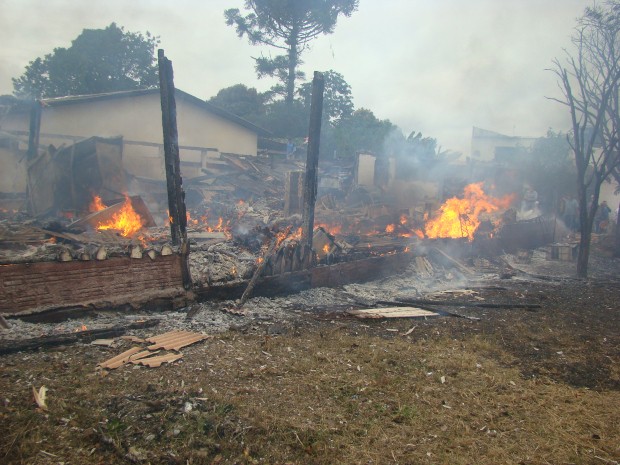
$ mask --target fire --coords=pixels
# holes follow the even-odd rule
[[[404,226],[405,225],[407,224],[408,220],[406,215],[404,214],[403,213],[400,217],[400,224]]]
[[[105,230],[112,229],[120,231],[121,235],[125,237],[131,236],[143,227],[143,221],[142,219],[133,208],[130,198],[126,196],[125,201],[121,209],[112,216],[112,220],[106,223],[100,223],[97,227],[98,230]]]
[[[342,225],[338,224],[329,225],[324,223],[316,223],[316,221],[314,227],[315,229],[319,227],[323,228],[326,232],[334,236],[335,236],[341,233],[342,229]]]
[[[330,246],[329,244],[325,244],[322,249],[325,254],[328,254],[330,250]]]
[[[491,213],[503,208],[508,208],[513,199],[512,195],[499,199],[487,196],[484,191],[481,182],[467,185],[464,189],[464,194],[462,199],[455,197],[449,199],[441,206],[437,217],[428,221],[425,226],[426,236],[430,238],[463,238],[467,237],[469,241],[473,240],[475,231],[481,223],[480,214],[484,212]]]
[[[96,212],[103,210],[108,207],[102,202],[101,196],[95,195],[89,205],[89,212],[93,213]]]
[[[393,224],[388,224],[385,229],[385,232],[388,233],[393,233],[395,230],[395,225]]]

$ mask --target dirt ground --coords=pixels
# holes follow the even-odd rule
[[[239,317],[227,330],[182,350],[182,360],[155,368],[128,365],[109,372],[96,370],[96,365],[130,347],[128,342],[114,348],[77,344],[0,356],[0,462],[7,464],[395,464],[548,464],[619,464],[620,456],[620,285],[618,261],[601,254],[593,258],[592,279],[578,281],[565,272],[504,276],[485,283],[460,287],[460,292],[442,293],[442,300],[510,304],[520,303],[537,304],[539,308],[504,308],[444,307],[467,318],[444,315],[425,319],[356,319],[344,313],[345,306],[301,305],[291,296],[287,308],[296,307],[295,317],[278,321]],[[38,408],[33,399],[32,388],[47,387],[47,409]],[[135,332],[138,337],[162,333],[156,328]],[[215,303],[201,312],[222,313]]]

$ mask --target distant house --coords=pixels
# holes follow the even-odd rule
[[[146,89],[100,94],[60,97],[43,100],[40,134],[40,145],[44,147],[50,144],[55,146],[66,145],[94,136],[103,137],[122,137],[123,166],[129,175],[145,179],[160,181],[165,180],[161,107],[159,89]],[[216,162],[221,154],[241,156],[257,156],[257,137],[269,135],[267,131],[247,121],[183,91],[176,89],[175,93],[181,165],[182,174],[186,179],[202,175],[207,166],[207,159]],[[6,133],[24,136],[28,134],[30,109],[28,105],[17,105],[0,120],[0,129]]]
[[[471,152],[471,156],[472,160],[487,162],[494,161],[505,161],[519,155],[532,147],[537,138],[527,137],[508,136],[493,131],[482,129],[474,126],[472,131]]]

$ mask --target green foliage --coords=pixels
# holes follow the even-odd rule
[[[352,97],[351,88],[342,75],[332,70],[330,70],[322,73],[324,78],[323,111],[323,118],[333,124],[337,124],[338,122],[351,116],[354,108]],[[305,83],[300,86],[298,91],[304,106],[309,109],[312,95],[312,83]]]
[[[336,149],[339,156],[353,156],[360,151],[366,151],[380,155],[383,154],[384,143],[389,134],[398,128],[388,120],[380,120],[368,109],[361,108],[353,112],[351,116],[339,122],[335,129],[335,139]]]
[[[258,122],[265,114],[265,104],[267,96],[258,92],[255,88],[249,88],[241,83],[236,85],[222,89],[218,92],[216,96],[211,98],[209,102],[236,115],[253,122]]]
[[[357,8],[359,0],[245,0],[245,8],[249,12],[244,16],[237,7],[225,11],[226,24],[235,28],[239,37],[246,36],[252,45],[265,45],[281,50],[283,54],[272,57],[261,57],[256,59],[256,70],[259,78],[266,76],[277,78],[280,83],[272,90],[276,93],[284,95],[288,106],[293,104],[296,80],[305,77],[298,69],[302,63],[301,54],[308,48],[311,41],[320,35],[333,33],[339,15],[350,16]]]
[[[113,23],[104,29],[86,29],[74,40],[69,48],[55,48],[53,52],[30,62],[22,76],[18,78],[13,78],[14,94],[20,97],[31,97],[35,98],[100,93],[157,86],[158,81],[157,66],[154,52],[160,40],[147,32],[145,36],[139,33],[125,32],[124,28]]]
[[[309,124],[307,109],[297,100],[293,101],[291,105],[287,105],[285,102],[280,100],[267,105],[265,109],[265,115],[259,120],[258,124],[273,133],[275,137],[286,138],[302,138],[307,136]]]

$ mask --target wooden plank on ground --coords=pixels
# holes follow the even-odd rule
[[[345,312],[359,318],[412,318],[421,317],[438,316],[439,314],[431,311],[413,307],[388,307],[384,308],[375,308],[351,310]]]
[[[141,347],[132,347],[126,351],[112,358],[100,363],[98,366],[105,369],[114,369],[119,367],[128,362],[131,358],[131,356],[136,354],[141,351]]]

